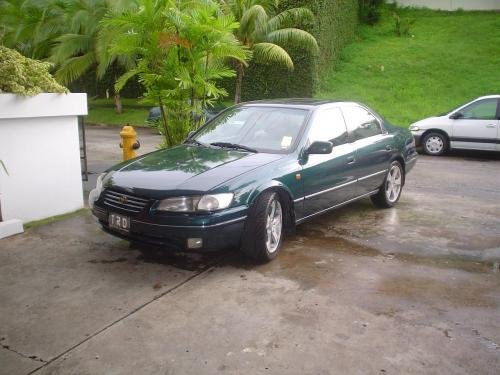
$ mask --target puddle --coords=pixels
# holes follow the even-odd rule
[[[187,271],[201,271],[210,267],[217,263],[227,252],[227,251],[201,253],[191,252],[193,253],[175,251],[171,249],[167,249],[134,244],[129,246],[131,249],[138,250],[142,253],[136,258],[140,262],[167,265],[172,266]]]

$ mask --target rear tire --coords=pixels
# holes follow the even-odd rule
[[[447,150],[449,145],[446,136],[441,133],[437,132],[431,132],[424,137],[422,142],[422,146],[424,151],[427,155],[435,156],[439,156],[444,154]]]
[[[402,190],[403,186],[404,176],[404,171],[401,163],[397,161],[393,161],[390,166],[383,183],[380,188],[378,193],[370,197],[372,201],[378,208],[390,208],[395,206],[401,195]]]
[[[283,216],[284,218],[283,206],[277,193],[272,191],[268,191],[260,195],[251,207],[242,237],[241,248],[242,252],[248,256],[260,262],[267,262],[275,258],[278,254],[282,243],[283,235]]]

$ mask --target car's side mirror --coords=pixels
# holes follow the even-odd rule
[[[331,153],[333,148],[333,144],[331,142],[325,141],[327,142],[321,141],[315,141],[307,148],[306,153],[307,154],[329,154]]]
[[[464,116],[461,112],[457,112],[451,115],[450,116],[449,118],[452,119],[460,119],[464,117]]]

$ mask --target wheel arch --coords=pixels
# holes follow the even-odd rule
[[[285,185],[279,181],[273,180],[269,183],[264,185],[259,186],[250,196],[248,200],[248,207],[252,206],[256,201],[258,197],[264,193],[269,191],[273,191],[277,193],[283,206],[284,211],[287,213],[284,217],[284,225],[288,233],[289,232],[293,232],[295,225],[295,209],[294,204],[293,195],[290,189]]]

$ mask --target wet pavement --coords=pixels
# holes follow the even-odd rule
[[[0,241],[0,374],[158,374],[208,374],[217,373],[260,374],[411,373],[498,374],[500,370],[500,273],[493,267],[500,247],[500,159],[497,155],[462,153],[440,158],[422,157],[410,175],[400,204],[393,210],[376,210],[367,199],[298,226],[297,233],[286,241],[278,259],[262,266],[246,260],[234,249],[208,255],[175,253],[134,247],[101,231],[88,211],[60,222],[29,229],[26,233]],[[151,148],[156,136],[151,135]]]

